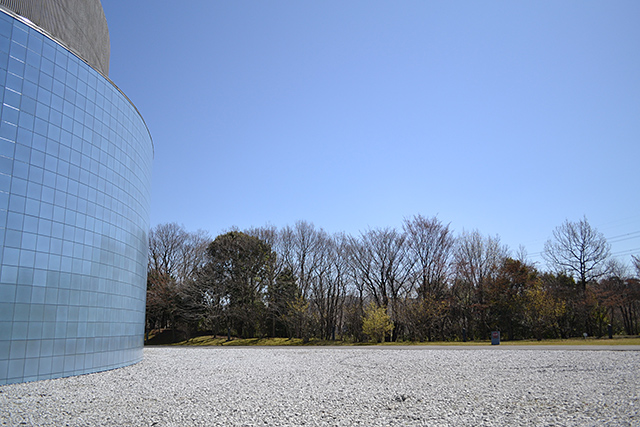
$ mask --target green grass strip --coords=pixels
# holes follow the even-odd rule
[[[173,344],[173,346],[425,346],[485,346],[490,345],[490,341],[448,342],[390,342],[378,344],[370,343],[357,343],[346,341],[335,341],[312,339],[306,342],[297,338],[254,338],[248,339],[234,338],[229,341],[224,337],[200,336],[191,339]],[[614,337],[613,339],[603,338],[592,338],[552,339],[539,341],[531,340],[501,341],[501,345],[508,346],[513,345],[526,346],[549,345],[566,345],[570,346],[591,345],[640,345],[640,337]]]

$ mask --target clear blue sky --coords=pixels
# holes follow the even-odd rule
[[[189,230],[206,229],[214,236],[233,226],[291,225],[303,219],[330,232],[358,233],[371,227],[400,227],[403,219],[415,215],[436,216],[457,231],[478,229],[484,235],[497,235],[514,250],[523,244],[534,261],[543,261],[538,254],[556,226],[585,217],[612,242],[612,252],[626,263],[640,248],[640,1],[391,1],[228,1],[192,0],[187,2],[102,0],[111,34],[110,77],[139,108],[149,127],[155,143],[151,225],[177,221]]]

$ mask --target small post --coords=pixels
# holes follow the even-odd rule
[[[463,342],[467,342],[467,332],[466,328],[463,328],[462,333],[462,340]]]
[[[491,335],[491,345],[499,345],[500,343],[500,331],[493,331]]]
[[[611,324],[608,324],[608,331],[609,339],[612,339],[613,337],[613,329]]]

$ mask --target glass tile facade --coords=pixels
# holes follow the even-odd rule
[[[0,384],[45,379],[101,371],[134,363],[142,359],[145,307],[147,248],[151,165],[153,154],[152,141],[144,121],[134,106],[110,81],[73,54],[37,30],[0,11]]]

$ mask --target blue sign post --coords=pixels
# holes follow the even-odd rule
[[[493,331],[491,335],[491,345],[499,345],[500,343],[500,331]]]

